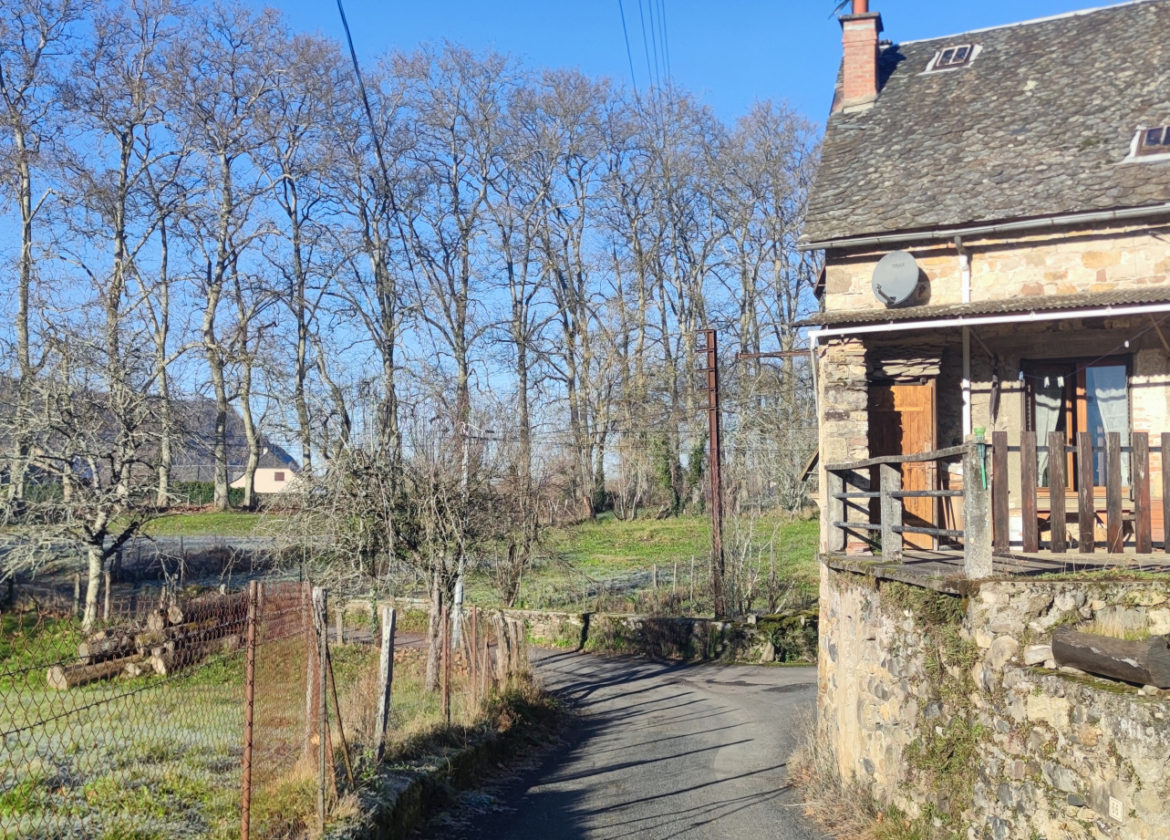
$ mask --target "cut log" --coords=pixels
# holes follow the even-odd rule
[[[1157,636],[1141,641],[1128,641],[1067,630],[1054,633],[1052,643],[1053,654],[1057,665],[1068,665],[1090,673],[1114,678],[1139,685],[1151,685],[1161,688],[1170,688],[1170,636]]]
[[[146,616],[145,625],[148,632],[155,633],[162,632],[167,626],[167,618],[166,613],[162,610],[153,610]]]
[[[105,632],[92,636],[78,645],[78,658],[84,663],[94,663],[102,660],[127,656],[134,652],[134,645],[131,637],[120,632],[110,633]]]
[[[152,670],[146,658],[139,656],[131,658],[126,664],[124,668],[125,674],[129,677],[138,677],[151,672]]]
[[[50,667],[47,672],[46,681],[50,688],[62,690],[109,678],[122,673],[126,665],[138,657],[134,656],[129,656],[120,658],[107,660],[93,664],[57,665]]]

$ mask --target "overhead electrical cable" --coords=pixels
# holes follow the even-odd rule
[[[666,0],[659,0],[659,19],[662,23],[662,56],[666,63],[666,80],[668,85],[672,80],[672,73],[670,73],[670,40],[667,34],[666,21]]]
[[[413,274],[414,269],[407,237],[402,226],[380,140],[373,118],[372,110],[352,39],[351,33],[341,0],[336,1],[345,34],[353,66],[374,146],[376,159],[378,163],[391,213],[395,220],[406,258],[408,267]]]
[[[655,71],[651,64],[651,53],[646,28],[646,17],[642,1],[640,0],[638,4],[642,34],[644,53],[651,90],[659,86]]]
[[[658,80],[659,87],[663,85],[663,78],[662,67],[659,55],[659,38],[655,12],[655,4],[656,0],[647,0],[648,9],[648,13],[650,20],[650,40],[654,64]]]
[[[624,40],[634,92],[636,97],[638,96],[638,87],[636,79],[630,46],[628,32],[623,4],[622,0],[618,0],[619,10],[622,26]]]

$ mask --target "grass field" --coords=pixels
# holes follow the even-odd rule
[[[686,613],[703,613],[712,607],[704,592],[710,580],[711,526],[709,517],[691,516],[623,521],[605,513],[593,521],[545,530],[530,567],[524,573],[518,606],[536,608],[639,610],[651,608]],[[817,582],[816,554],[818,522],[774,512],[748,516],[727,516],[724,527],[725,562],[738,594],[741,609],[757,611],[814,598]],[[151,522],[146,531],[153,536],[268,537],[280,529],[282,514],[202,511],[173,514]],[[498,593],[489,558],[482,558],[468,580],[467,599],[485,606],[498,606]],[[660,586],[655,596],[654,579]]]
[[[162,516],[149,522],[143,530],[150,536],[202,536],[245,537],[270,535],[278,528],[282,516],[278,514],[231,511],[186,511]]]
[[[168,840],[172,838],[227,838],[239,836],[244,717],[242,652],[221,656],[168,677],[120,677],[58,692],[47,687],[44,676],[49,665],[75,661],[79,638],[73,621],[29,613],[5,613],[0,619],[0,732],[4,745],[4,763],[0,770],[0,837],[43,838],[79,837],[100,840]],[[252,832],[254,839],[300,836],[315,822],[316,776],[304,749],[305,651],[302,633],[258,646]],[[479,717],[457,672],[453,692],[453,730],[443,725],[439,696],[422,691],[422,651],[402,650],[396,661],[388,752],[390,763],[408,762],[476,723]],[[377,650],[367,644],[332,645],[332,655],[345,730],[359,773],[370,767],[377,678]],[[340,737],[334,728],[333,745],[340,766]],[[336,812],[344,814],[348,801],[344,794]]]
[[[524,572],[519,607],[581,610],[650,611],[703,614],[712,608],[705,590],[710,580],[711,532],[710,519],[698,516],[622,521],[605,514],[597,520],[547,531],[531,567]],[[768,610],[805,602],[816,595],[818,522],[779,514],[727,517],[724,526],[725,564],[739,594],[739,608],[745,611]],[[483,571],[471,580],[470,594],[478,603],[492,604],[495,597],[490,571]]]

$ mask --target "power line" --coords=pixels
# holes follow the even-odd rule
[[[645,15],[642,0],[639,0],[639,12],[642,34],[644,52],[651,88],[657,88],[659,86],[654,69],[651,65],[651,53],[647,36]]]
[[[664,61],[668,85],[671,84],[672,78],[668,33],[666,21],[666,0],[659,0],[660,6],[659,21],[660,19]]]
[[[618,0],[619,10],[621,21],[624,40],[635,97],[638,97],[638,88],[632,58],[623,4],[622,0]]]
[[[655,5],[656,0],[647,0],[649,19],[650,17],[650,38],[655,68],[658,79],[659,86],[662,86],[662,69],[659,56],[659,42],[658,27],[656,22]]]

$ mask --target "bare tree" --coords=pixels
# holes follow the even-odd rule
[[[189,23],[168,54],[170,109],[181,144],[190,150],[205,191],[185,208],[185,220],[193,249],[206,269],[192,274],[202,305],[200,340],[216,406],[213,440],[214,474],[214,505],[221,510],[229,507],[227,419],[232,400],[227,373],[231,345],[220,329],[220,307],[230,283],[238,283],[242,256],[268,230],[253,218],[253,208],[264,187],[250,157],[263,143],[258,116],[271,105],[275,66],[284,34],[273,11],[255,14],[242,8],[217,4]]]
[[[83,3],[68,0],[6,0],[0,4],[0,126],[4,132],[0,154],[0,182],[15,197],[20,233],[20,243],[15,294],[16,417],[12,429],[7,498],[9,515],[19,515],[31,446],[24,431],[30,420],[33,380],[40,365],[34,356],[30,303],[36,271],[34,225],[51,191],[38,192],[33,183],[42,165],[41,154],[60,127],[61,115],[55,107],[56,60],[65,50],[71,29],[85,11]]]

